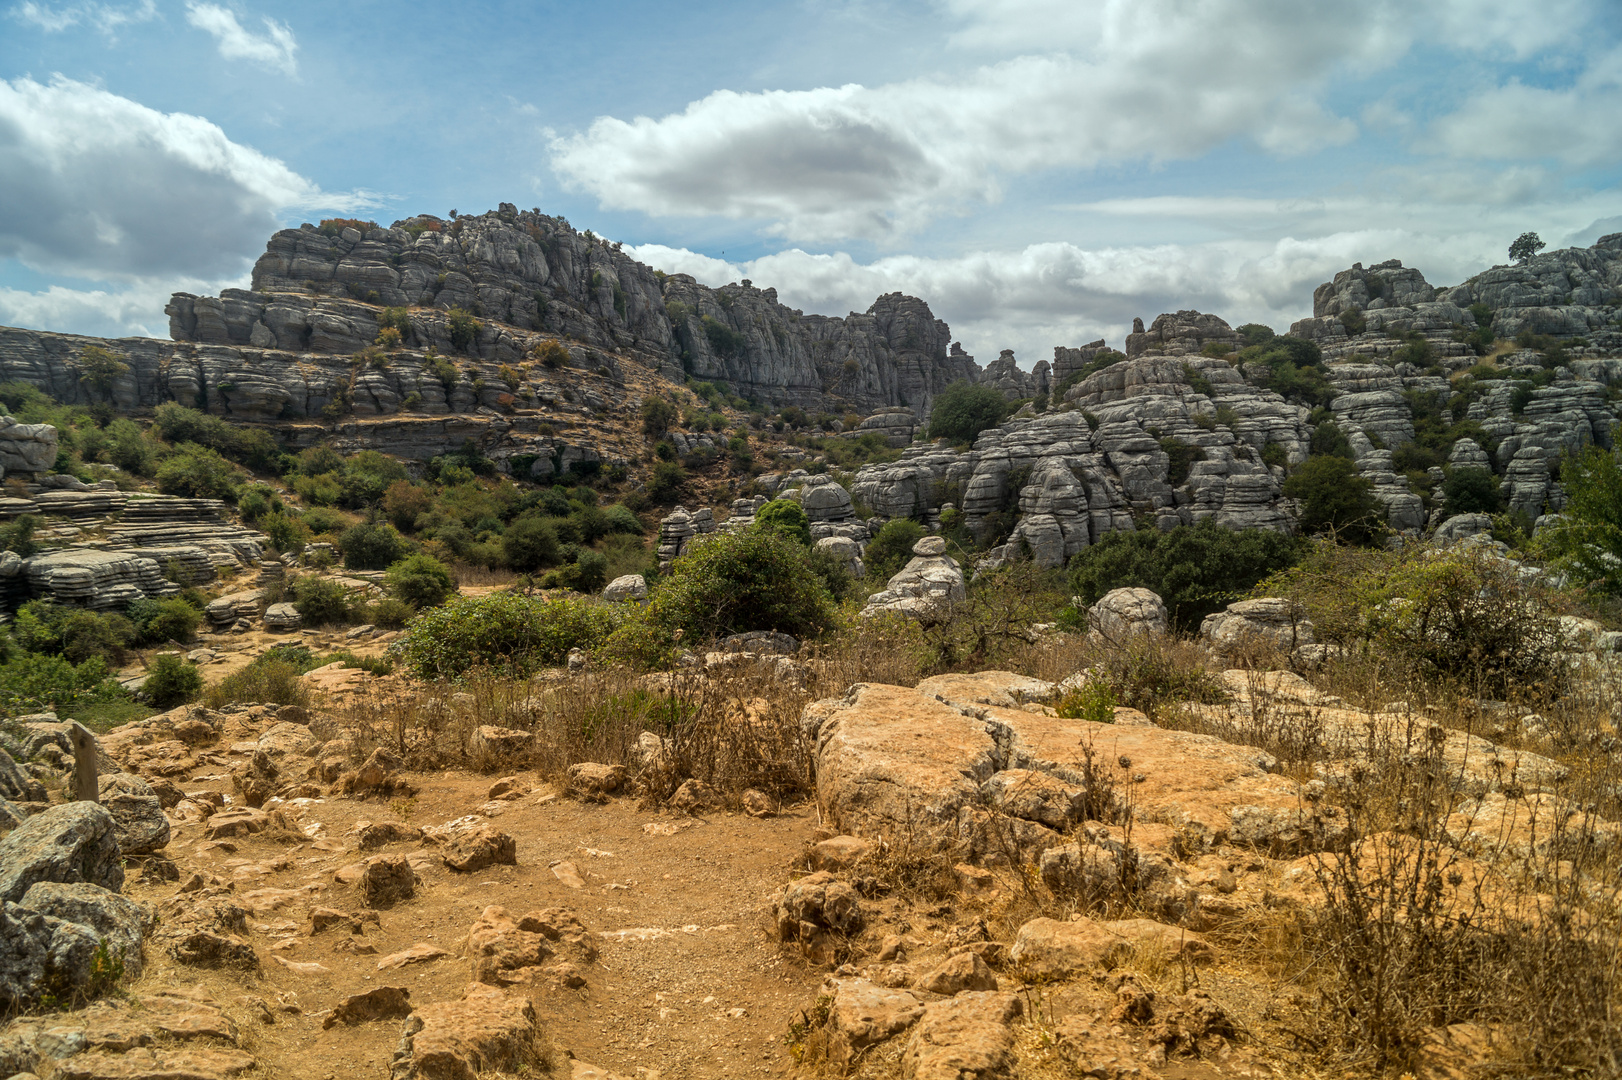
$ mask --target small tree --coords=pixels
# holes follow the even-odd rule
[[[1457,468],[1445,480],[1443,487],[1447,510],[1454,514],[1473,513],[1497,513],[1501,505],[1499,482],[1490,470],[1482,468]]]
[[[202,690],[202,678],[196,667],[177,654],[165,653],[155,657],[149,666],[148,672],[141,690],[149,702],[156,707],[166,709],[191,701]]]
[[[452,307],[448,312],[447,325],[450,341],[455,348],[465,352],[472,346],[482,328],[482,323],[467,311],[458,307]]]
[[[811,537],[808,517],[799,503],[786,499],[777,499],[765,504],[756,515],[756,527],[770,530],[807,547],[811,546]]]
[[[971,442],[981,431],[998,426],[1011,410],[1010,404],[1000,391],[988,386],[976,386],[961,380],[950,385],[934,400],[930,413],[929,434],[931,438],[944,438],[954,443]]]
[[[820,578],[810,565],[809,549],[771,529],[756,528],[695,538],[658,587],[651,606],[650,619],[669,630],[682,629],[689,640],[759,630],[773,630],[800,636],[815,634],[833,625],[833,607]]]
[[[385,579],[393,596],[418,608],[429,608],[441,604],[457,591],[457,585],[449,570],[438,560],[427,554],[415,554],[395,563],[386,572]]]
[[[1622,469],[1614,452],[1590,445],[1580,456],[1563,458],[1560,474],[1568,503],[1551,530],[1539,540],[1554,562],[1577,580],[1598,591],[1622,596]]]
[[[1518,263],[1525,263],[1547,246],[1537,233],[1528,231],[1523,233],[1510,244],[1508,251],[1509,256]]]
[[[653,395],[644,400],[640,412],[644,434],[653,439],[665,433],[678,419],[678,411],[675,405],[662,396]]]
[[[1284,495],[1301,501],[1300,523],[1305,530],[1315,533],[1332,532],[1344,539],[1360,543],[1371,543],[1380,534],[1382,518],[1381,505],[1373,498],[1371,481],[1358,475],[1355,463],[1340,456],[1314,456],[1298,467],[1282,488]]]
[[[383,524],[361,523],[346,530],[339,539],[338,545],[343,555],[345,568],[360,570],[385,570],[404,556],[409,544],[391,525]]]
[[[88,345],[83,348],[78,361],[80,382],[105,394],[110,390],[115,380],[129,371],[129,365],[105,348],[97,345]]]

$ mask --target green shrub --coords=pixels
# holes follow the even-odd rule
[[[1358,475],[1356,466],[1351,460],[1338,456],[1313,456],[1296,468],[1283,487],[1284,494],[1301,502],[1300,524],[1310,533],[1332,533],[1344,541],[1358,543],[1373,543],[1385,532],[1383,508],[1373,496],[1371,482]]]
[[[680,465],[672,461],[656,461],[653,466],[646,488],[647,496],[657,503],[673,502],[679,495],[687,480],[687,473]]]
[[[1167,484],[1172,487],[1179,487],[1187,481],[1193,463],[1206,460],[1205,451],[1199,446],[1186,443],[1174,437],[1160,439],[1160,447],[1168,456],[1168,471]]]
[[[93,657],[100,657],[112,664],[122,664],[128,658],[128,649],[137,636],[136,629],[125,616],[112,613],[100,614],[87,611],[74,611],[66,616],[61,631],[63,655],[71,662],[80,663]]]
[[[663,434],[677,422],[678,412],[674,404],[662,396],[650,395],[642,404],[640,412],[644,434],[651,438],[655,438]]]
[[[37,553],[39,549],[33,538],[39,520],[34,514],[23,514],[14,521],[4,526],[0,526],[0,550],[14,552],[23,558],[28,558]]]
[[[1271,573],[1292,565],[1301,554],[1300,542],[1287,534],[1265,529],[1230,530],[1208,518],[1193,526],[1179,526],[1169,531],[1147,530],[1109,533],[1070,561],[1070,589],[1090,606],[1115,588],[1144,587],[1158,594],[1165,603],[1172,622],[1183,631],[1196,631],[1204,617],[1225,607]]]
[[[389,590],[395,598],[419,609],[438,606],[457,591],[457,583],[446,566],[428,554],[416,554],[399,561],[389,567],[385,577]]]
[[[1066,691],[1055,705],[1055,712],[1060,718],[1079,719],[1100,724],[1113,724],[1115,717],[1114,710],[1117,704],[1115,694],[1106,682],[1088,679],[1079,686]]]
[[[810,565],[808,548],[771,530],[749,529],[695,538],[659,586],[652,599],[653,618],[669,630],[682,629],[689,640],[760,630],[774,630],[803,637],[817,634],[832,625],[832,602]]]
[[[645,531],[645,526],[631,509],[622,504],[614,504],[605,509],[604,514],[609,532],[636,535],[642,535]]]
[[[548,520],[527,515],[516,520],[508,526],[500,540],[502,557],[507,566],[519,572],[528,572],[556,564],[560,557],[557,528]]]
[[[458,678],[479,667],[524,676],[543,666],[561,663],[571,648],[595,649],[606,641],[623,618],[622,605],[599,604],[580,596],[543,597],[501,592],[479,597],[462,597],[420,615],[410,623],[392,649],[414,676],[425,679]]]
[[[160,644],[170,641],[183,644],[193,641],[203,613],[180,597],[169,597],[162,599],[145,599],[136,601],[129,606],[128,614],[143,644]]]
[[[864,569],[868,578],[878,582],[886,581],[903,567],[912,557],[912,547],[928,533],[919,522],[909,519],[898,519],[887,522],[863,551]]]
[[[377,523],[362,523],[351,527],[343,533],[338,542],[346,568],[358,570],[384,570],[405,556],[411,545],[391,525]]]
[[[60,656],[30,654],[17,657],[0,665],[0,708],[11,716],[50,710],[62,713],[88,703],[115,700],[125,696],[118,684],[108,677],[108,667],[101,657],[93,657],[76,666]]]
[[[277,553],[300,552],[308,541],[310,533],[308,528],[299,519],[284,513],[274,513],[263,517],[258,523],[258,529],[268,537]]]
[[[1443,489],[1449,514],[1476,513],[1494,514],[1501,510],[1501,496],[1498,478],[1489,470],[1484,468],[1459,468],[1453,470],[1444,482]]]
[[[928,433],[930,438],[944,438],[953,443],[972,442],[981,431],[998,426],[1012,410],[1010,404],[1000,392],[988,386],[977,386],[961,380],[951,384],[935,398],[931,409]]]
[[[300,519],[313,535],[320,536],[336,535],[348,527],[348,520],[336,511],[323,507],[317,507],[306,510]]]
[[[330,579],[310,576],[304,576],[295,580],[291,588],[295,606],[306,626],[341,625],[349,622],[351,605],[349,591],[342,585]]]
[[[456,307],[451,307],[447,316],[448,335],[453,346],[459,350],[466,352],[475,342],[482,326],[479,320],[466,310]]]
[[[203,695],[203,702],[208,708],[217,709],[232,703],[247,703],[309,706],[311,699],[309,688],[301,681],[299,668],[292,663],[275,655],[275,650],[271,650],[243,669],[207,688]]]
[[[235,499],[239,481],[233,466],[214,451],[194,443],[183,443],[158,466],[156,477],[158,489],[165,494],[195,498],[210,498],[231,501]]]
[[[1584,586],[1597,592],[1622,595],[1622,470],[1615,452],[1589,445],[1579,456],[1561,458],[1560,478],[1567,496],[1567,505],[1541,545],[1557,565]]]
[[[161,709],[169,709],[193,700],[201,690],[203,683],[201,675],[196,667],[177,654],[163,653],[155,657],[148,666],[148,672],[141,692],[151,704]]]
[[[811,538],[809,519],[800,503],[790,499],[775,499],[763,505],[755,517],[755,527],[774,531],[785,538],[795,541],[810,548]]]
[[[398,629],[406,625],[417,613],[417,608],[404,600],[393,597],[385,597],[366,607],[364,617],[366,622],[385,629]]]

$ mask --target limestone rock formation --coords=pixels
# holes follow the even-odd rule
[[[1002,350],[997,360],[986,366],[980,375],[980,383],[998,390],[1011,401],[1029,398],[1049,391],[1051,366],[1047,361],[1039,361],[1029,373],[1018,368],[1013,350]],[[954,356],[961,353],[960,347],[954,342]]]
[[[1164,634],[1169,627],[1166,607],[1160,597],[1152,591],[1144,588],[1119,588],[1109,592],[1088,609],[1088,627],[1109,642],[1122,643],[1131,636],[1141,634]]]
[[[941,537],[929,536],[918,541],[913,548],[914,556],[901,571],[891,577],[885,589],[871,596],[862,610],[862,615],[896,614],[927,621],[941,618],[950,610],[950,606],[965,600],[966,588],[963,573],[956,561],[946,555],[946,543]]]

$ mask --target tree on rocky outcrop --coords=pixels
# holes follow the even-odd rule
[[[757,528],[768,529],[807,547],[811,545],[810,523],[805,511],[798,502],[787,499],[776,499],[767,503],[756,513],[755,522]]]
[[[79,380],[82,384],[91,387],[104,394],[110,391],[116,379],[129,371],[131,367],[109,350],[97,345],[86,345],[78,358]]]
[[[972,442],[979,432],[997,426],[1007,417],[1012,404],[997,390],[988,386],[976,386],[964,381],[957,381],[948,386],[933,402],[930,415],[929,438],[945,438],[954,444]]]
[[[1568,501],[1553,527],[1539,541],[1556,565],[1593,590],[1622,596],[1622,467],[1615,452],[1591,445],[1579,456],[1562,458],[1560,476]]]
[[[1300,525],[1309,533],[1331,533],[1341,540],[1356,543],[1373,543],[1383,530],[1382,506],[1372,495],[1373,483],[1359,475],[1354,461],[1338,456],[1313,456],[1296,468],[1282,488],[1285,495],[1301,502]]]
[[[658,395],[652,395],[643,401],[640,412],[644,434],[651,438],[655,438],[664,434],[677,421],[678,413],[676,406],[667,399]]]
[[[1154,529],[1109,533],[1070,561],[1070,590],[1091,605],[1116,588],[1147,588],[1163,598],[1173,624],[1184,630],[1196,630],[1204,618],[1237,599],[1270,574],[1293,565],[1301,554],[1301,540],[1284,533],[1263,529],[1231,530],[1208,518],[1193,526],[1179,526],[1165,533]]]
[[[1537,233],[1529,231],[1523,233],[1510,244],[1508,251],[1510,258],[1518,263],[1525,263],[1547,246]]]

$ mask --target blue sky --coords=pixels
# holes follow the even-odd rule
[[[1622,6],[1615,0],[1366,0],[1354,5],[1286,0],[941,0],[907,3],[461,3],[0,0],[0,323],[89,333],[166,335],[167,294],[240,285],[273,228],[339,214],[377,219],[532,205],[623,242],[647,262],[718,285],[747,276],[803,309],[842,315],[893,289],[923,296],[982,363],[1013,347],[1023,366],[1099,336],[1118,344],[1133,317],[1190,307],[1279,327],[1310,313],[1312,287],[1350,264],[1396,257],[1448,285],[1503,259],[1509,239],[1529,228],[1557,247],[1622,229]]]

